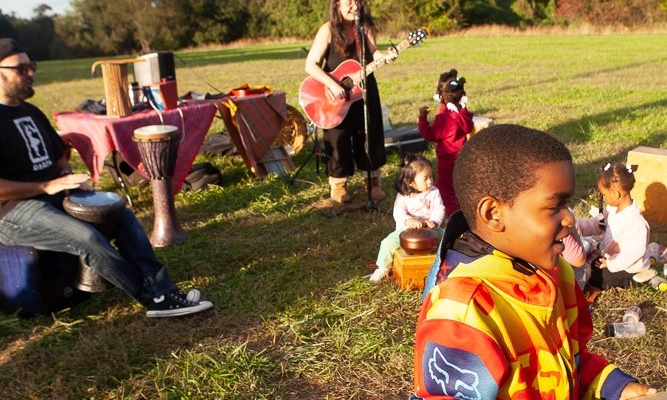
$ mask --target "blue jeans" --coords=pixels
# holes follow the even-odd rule
[[[177,288],[168,276],[165,266],[157,260],[150,243],[141,225],[132,211],[125,208],[117,219],[117,224],[112,235],[115,240],[116,249],[107,238],[91,225],[71,217],[62,210],[62,194],[51,196],[43,196],[33,199],[21,201],[0,220],[0,243],[8,245],[20,245],[33,247],[39,250],[48,250],[81,256],[83,261],[104,278],[146,307],[152,298],[171,292]]]

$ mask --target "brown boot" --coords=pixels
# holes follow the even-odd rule
[[[329,182],[331,189],[331,198],[334,202],[341,203],[347,203],[351,201],[351,197],[347,190],[347,178],[341,178],[329,177]]]
[[[380,177],[371,177],[370,194],[371,200],[376,201],[380,201],[386,198],[386,194],[382,189],[380,185]],[[368,190],[368,181],[366,178],[366,187]]]

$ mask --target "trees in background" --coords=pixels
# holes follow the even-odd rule
[[[194,46],[228,43],[239,39],[276,38],[286,37],[310,39],[324,20],[329,0],[71,0],[72,11],[64,15],[54,15],[48,5],[42,4],[35,8],[33,17],[27,20],[0,12],[0,36],[16,37],[26,46],[32,57],[37,60],[48,59],[143,53],[158,50],[171,50]],[[546,24],[575,24],[643,26],[667,21],[667,0],[368,0],[383,36],[397,37],[422,26],[427,26],[435,36],[475,25],[498,24],[519,27]]]

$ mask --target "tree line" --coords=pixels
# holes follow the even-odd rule
[[[312,38],[325,17],[329,0],[75,0],[71,0],[71,11],[62,15],[54,14],[46,3],[35,8],[32,17],[28,19],[6,14],[0,9],[0,37],[13,37],[21,41],[34,59],[39,60],[144,53],[159,50],[174,50],[205,45],[229,43],[241,39]],[[440,35],[477,25],[496,24],[518,27],[542,25],[574,25],[584,23],[594,25],[623,25],[629,27],[645,26],[667,21],[667,0],[367,0],[381,30],[380,35],[393,37],[426,25],[433,35]]]

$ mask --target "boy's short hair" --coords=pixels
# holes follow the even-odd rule
[[[501,201],[511,205],[516,197],[522,192],[531,188],[535,184],[537,171],[545,164],[566,161],[572,162],[572,156],[564,144],[545,132],[514,124],[500,124],[491,126],[472,136],[463,147],[456,161],[453,173],[454,188],[462,210],[470,227],[475,228],[475,215],[478,202],[485,196],[492,196]]]

